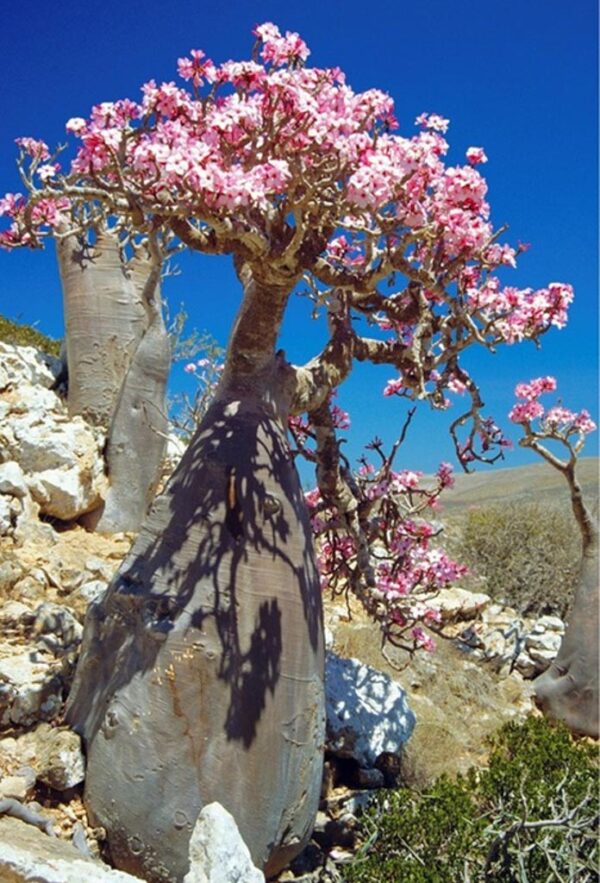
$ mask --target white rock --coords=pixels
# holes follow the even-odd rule
[[[415,724],[415,716],[408,706],[405,691],[387,675],[354,659],[344,659],[329,651],[326,655],[325,677],[327,729],[326,744],[329,751],[337,756],[356,759],[361,767],[373,767],[381,752],[398,753],[411,734]]]
[[[101,502],[105,485],[104,481],[94,481],[94,476],[87,473],[76,465],[70,468],[47,469],[37,474],[37,487],[42,487],[43,493],[36,498],[36,491],[32,487],[32,494],[40,506],[40,511],[44,514],[52,516],[65,521],[72,520],[97,507]]]
[[[487,594],[471,592],[457,587],[443,589],[434,597],[423,602],[426,607],[439,610],[442,622],[447,623],[453,621],[473,619],[491,603],[491,598]]]
[[[18,447],[15,457],[25,472],[36,473],[49,469],[55,469],[62,466],[69,468],[79,465],[91,468],[99,456],[99,444],[93,432],[78,416],[68,423],[61,423],[47,421],[38,426],[16,425],[14,431],[15,441]]]
[[[15,525],[15,521],[10,502],[10,498],[3,495],[0,498],[0,536],[5,536],[12,532]]]
[[[27,496],[28,492],[28,488],[24,473],[19,465],[15,460],[0,464],[0,494],[7,494],[21,498]]]
[[[82,751],[80,737],[70,729],[64,728],[53,728],[48,724],[41,724],[32,735],[36,758],[34,764],[37,773],[38,779],[58,791],[64,791],[83,782],[85,775],[85,762]]]
[[[3,656],[0,660],[0,728],[14,726],[27,726],[38,720],[49,720],[59,711],[62,701],[62,680],[60,676],[60,663],[45,654],[33,652],[15,653],[11,645],[0,645]]]
[[[264,883],[265,878],[263,873],[253,865],[249,850],[242,839],[234,819],[220,804],[215,802],[204,807],[197,820],[191,837],[189,849],[190,868],[182,883]]]
[[[531,648],[527,650],[530,657],[536,665],[537,672],[543,671],[548,668],[557,655],[557,650],[547,650],[535,648]]]
[[[98,602],[102,598],[106,591],[108,586],[108,583],[102,580],[91,580],[83,584],[76,592],[89,603]]]
[[[13,432],[17,431],[21,433],[25,432],[28,427],[38,426],[59,420],[64,421],[68,420],[65,405],[55,392],[48,389],[23,384],[8,393],[4,394],[3,400],[8,409],[7,418],[12,426]]]
[[[140,883],[139,878],[110,868],[98,861],[85,857],[72,845],[57,837],[50,837],[32,825],[3,815],[0,819],[0,880],[12,883],[91,883]]]
[[[561,635],[556,632],[550,631],[534,634],[529,634],[526,639],[525,644],[527,650],[532,656],[534,651],[546,653],[551,653],[554,657],[558,652],[562,639]]]
[[[537,620],[536,625],[542,626],[544,630],[555,631],[562,635],[565,630],[565,623],[560,617],[552,615],[546,615],[541,617]]]
[[[59,359],[43,353],[35,348],[28,346],[18,346],[0,342],[0,362],[9,383],[20,384],[24,383],[48,388],[52,387],[61,368],[61,363]]]

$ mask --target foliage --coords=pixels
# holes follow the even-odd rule
[[[24,324],[17,323],[5,317],[0,316],[0,340],[11,345],[27,346],[31,346],[41,350],[51,355],[58,357],[60,353],[61,341],[53,339],[44,334],[34,327]]]
[[[590,883],[598,879],[598,843],[596,833],[599,809],[597,787],[598,747],[587,742],[574,742],[565,727],[552,725],[543,718],[532,717],[522,724],[508,723],[492,741],[488,768],[482,771],[473,770],[453,781],[444,776],[421,793],[403,789],[380,796],[375,806],[361,820],[365,845],[345,875],[346,883],[489,883]]]
[[[572,599],[577,580],[581,557],[581,539],[573,516],[563,507],[539,503],[534,500],[478,507],[469,511],[456,531],[457,536],[452,547],[453,553],[468,566],[473,576],[483,578],[485,582],[484,590],[493,597],[514,608],[523,615],[539,615],[551,613],[564,617]]]

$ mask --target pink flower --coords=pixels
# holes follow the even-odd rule
[[[509,418],[512,422],[519,423],[524,423],[529,422],[541,416],[544,412],[543,406],[538,402],[534,400],[516,404],[509,413]]]
[[[216,69],[213,63],[209,58],[205,60],[205,53],[201,50],[194,49],[190,51],[191,58],[178,58],[178,74],[185,80],[192,80],[194,86],[199,87],[203,85],[205,81],[214,82],[216,75]]]
[[[417,626],[411,630],[411,634],[416,645],[429,652],[433,652],[436,648],[435,641],[424,632],[422,628]]]
[[[453,467],[450,463],[442,462],[438,468],[436,474],[442,488],[450,488],[454,486],[455,480],[453,474]]]
[[[424,113],[416,118],[415,125],[419,125],[424,128],[430,129],[444,133],[446,132],[449,126],[449,120],[442,117],[436,114],[428,114]]]
[[[398,378],[399,379],[392,379],[388,381],[382,395],[389,396],[394,395],[400,393],[404,386],[402,379]]]
[[[0,198],[0,216],[15,217],[25,206],[25,200],[22,194],[18,193],[7,193],[4,197]]]
[[[87,128],[87,124],[84,118],[78,117],[73,117],[68,120],[65,126],[67,132],[74,134],[78,136]]]
[[[45,142],[29,137],[21,137],[14,140],[18,146],[27,154],[34,159],[40,160],[44,160],[48,159],[50,155],[48,147]]]
[[[466,152],[466,156],[469,163],[474,166],[480,164],[486,163],[488,159],[482,147],[469,147]]]
[[[184,371],[187,373],[192,373],[196,372],[196,365],[193,363],[189,363],[184,366]]]

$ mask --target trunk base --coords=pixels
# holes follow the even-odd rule
[[[256,865],[273,876],[301,850],[311,833],[319,801],[324,737],[324,688],[321,595],[305,504],[282,425],[264,405],[215,402],[164,492],[155,502],[139,536],[102,602],[89,608],[79,665],[67,707],[68,722],[84,737],[88,760],[85,801],[95,822],[105,827],[114,864],[153,883],[182,880],[188,868],[188,843],[201,807],[218,800],[234,817]]]

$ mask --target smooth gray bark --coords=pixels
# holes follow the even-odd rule
[[[573,732],[598,738],[600,734],[599,717],[600,696],[598,683],[600,666],[598,638],[599,616],[598,541],[588,546],[584,552],[580,578],[564,637],[557,655],[548,669],[534,681],[536,702],[546,715],[565,722]]]
[[[600,708],[599,678],[600,674],[599,628],[600,594],[598,529],[594,519],[584,504],[581,489],[575,477],[575,460],[566,465],[562,464],[561,470],[569,483],[572,508],[582,536],[582,562],[580,576],[566,630],[558,654],[548,669],[534,681],[535,701],[547,716],[564,722],[575,733],[598,738],[600,734],[599,712]]]
[[[151,259],[144,247],[126,262],[119,246],[117,235],[108,228],[98,234],[95,244],[84,248],[78,238],[72,235],[58,241],[57,251],[63,289],[69,381],[68,404],[70,416],[78,414],[93,424],[106,428],[108,434],[106,451],[109,491],[104,506],[84,518],[86,525],[106,533],[138,530],[154,494],[158,482],[168,426],[166,411],[166,387],[170,364],[169,340],[162,317],[160,294],[160,261]]]
[[[106,229],[101,231],[93,245],[84,247],[76,235],[57,240],[57,254],[63,293],[67,358],[69,375],[68,406],[70,416],[81,415],[91,424],[109,427],[120,390],[134,353],[147,326],[147,317],[138,272],[128,274],[121,255],[116,234]]]
[[[133,355],[129,369],[123,381],[110,427],[105,454],[110,484],[102,512],[96,528],[99,532],[138,531],[155,493],[168,432],[166,390],[171,361],[171,351],[169,337],[163,320],[158,282],[160,267],[156,267],[154,273],[147,274],[144,298],[149,318],[149,324]]]
[[[105,826],[114,864],[151,881],[180,881],[187,870],[188,842],[201,807],[218,800],[234,817],[255,863],[270,875],[283,867],[302,849],[312,829],[319,799],[324,735],[323,654],[321,595],[305,504],[282,422],[268,388],[252,396],[228,386],[213,403],[163,495],[156,500],[138,538],[103,601],[88,611],[83,648],[67,710],[68,721],[84,738],[87,749],[86,805],[96,823]]]

